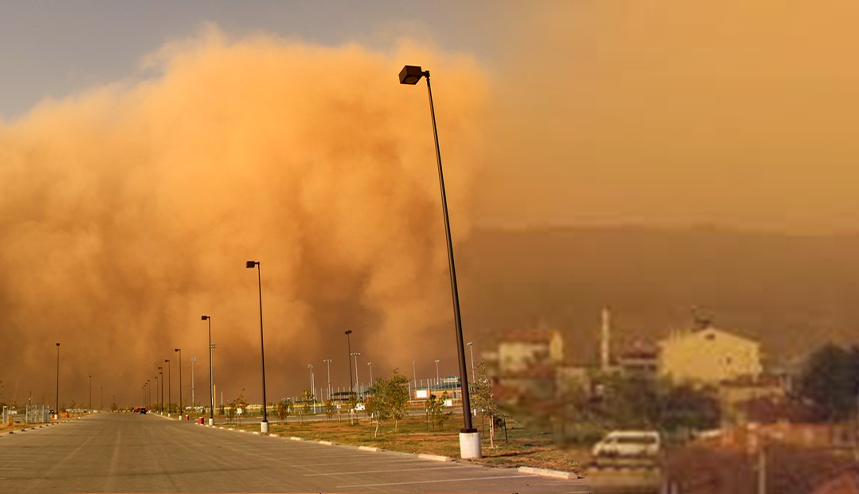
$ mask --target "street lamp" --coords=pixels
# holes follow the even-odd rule
[[[453,249],[442,166],[435,115],[430,82],[430,71],[424,71],[418,66],[410,66],[406,65],[399,74],[400,84],[415,85],[422,77],[426,78],[438,170],[440,190],[448,254],[451,287],[460,375],[467,381],[467,375],[459,301]],[[462,459],[480,458],[481,454],[479,433],[472,425],[471,407],[468,386],[461,386],[464,427],[460,432],[460,450]]]
[[[316,400],[315,393],[315,385],[313,369],[313,364],[311,363],[307,366],[310,373],[310,385],[311,383],[310,391],[310,395],[312,400],[313,406],[313,413],[316,414],[316,408],[315,404]]]
[[[266,388],[265,381],[265,356],[264,349],[263,326],[262,300],[261,287],[261,267],[259,261],[246,261],[246,268],[252,269],[257,266],[258,274],[259,297],[260,315],[261,354],[262,372],[262,401],[263,419],[261,423],[261,433],[266,434],[269,432],[269,424],[267,420]]]
[[[438,365],[440,361],[441,360],[436,359],[435,361],[437,377],[436,384],[437,388],[440,384],[439,367]]]
[[[415,389],[417,390],[417,385],[418,387],[416,376],[416,361],[413,360],[412,362],[413,368],[413,376]]]
[[[361,355],[359,352],[355,352],[350,354],[352,355],[350,356],[354,357],[355,365],[355,374],[356,388],[358,388],[358,392],[360,395],[360,387],[358,375],[357,357]]]
[[[158,380],[158,376],[154,376],[153,379],[154,379],[155,387],[155,400],[154,404],[157,405],[156,410],[160,409],[160,405],[158,405],[159,394],[158,389],[159,391]]]
[[[92,383],[91,379],[92,377],[90,374],[89,377],[89,401],[88,412],[92,414]]]
[[[180,420],[183,420],[184,411],[182,395],[182,366],[181,349],[176,347],[173,352],[178,352],[179,358],[179,392],[180,396],[179,405],[179,410]]]
[[[331,397],[331,393],[330,372],[330,364],[332,361],[332,359],[325,359],[323,360],[327,365],[327,386],[328,398],[330,401]]]
[[[196,409],[195,390],[194,368],[194,364],[197,360],[196,357],[191,357],[191,378],[192,384],[191,382],[192,402],[192,408]]]
[[[159,366],[158,368],[159,372],[159,376],[161,380],[160,394],[161,398],[160,405],[160,414],[163,415],[164,407],[164,387],[163,370],[163,366]]]
[[[59,363],[60,343],[58,341],[56,344],[57,350],[57,354],[56,377],[56,403],[55,416],[55,420],[58,420],[60,411],[59,406]]]
[[[146,384],[147,391],[146,404],[147,411],[151,411],[152,406],[151,397],[151,390],[150,381],[151,380],[147,379]]]
[[[369,382],[369,386],[371,387],[373,386],[372,367],[372,363],[370,362],[367,363],[369,370],[369,377],[370,375]]]
[[[214,426],[214,395],[212,355],[211,328],[211,317],[207,315],[203,315],[202,320],[208,321],[208,338],[209,350],[210,372],[210,383],[209,387],[210,401],[210,416],[208,422],[210,426]]]
[[[351,347],[350,336],[353,330],[348,330],[344,332],[347,337],[347,348],[348,352],[347,359],[347,367],[349,370],[350,387],[349,385],[350,395],[354,392],[354,387],[353,387],[351,367],[348,362],[352,354],[351,351]]]
[[[167,405],[168,417],[172,416],[171,412],[172,410],[172,375],[171,370],[172,364],[170,359],[165,359],[164,362],[168,364],[168,396]]]
[[[472,383],[476,382],[473,354],[473,342],[468,342],[467,344],[468,348],[469,346],[471,359],[472,375]]]

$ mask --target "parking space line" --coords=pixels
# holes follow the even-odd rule
[[[403,482],[387,483],[364,484],[341,485],[336,487],[339,488],[372,487],[403,485],[420,484],[434,483],[453,482],[478,481],[502,479],[521,478],[529,477],[539,479],[539,477],[532,475],[511,475],[509,476],[501,476],[479,477],[469,478],[447,479]]]

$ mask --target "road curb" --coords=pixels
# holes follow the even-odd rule
[[[297,441],[303,441],[303,439],[299,437],[292,436],[291,438],[290,436],[290,440]]]
[[[418,454],[418,458],[421,459],[435,461],[444,462],[448,462],[452,461],[452,458],[446,456],[427,454]]]
[[[565,479],[576,479],[581,478],[574,473],[533,467],[519,467],[518,472],[532,474],[541,476]]]
[[[376,452],[380,451],[380,448],[376,447],[364,446],[359,446],[358,449],[363,451],[367,451]]]
[[[317,443],[324,445],[333,445],[333,443],[334,442],[321,440]]]

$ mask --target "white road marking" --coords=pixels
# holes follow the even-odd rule
[[[530,478],[540,478],[533,475],[512,475],[508,476],[477,477],[471,478],[445,479],[437,480],[417,481],[388,483],[366,484],[341,485],[336,488],[368,487],[404,485],[432,483],[468,481],[476,481],[500,479],[523,478],[529,477]]]

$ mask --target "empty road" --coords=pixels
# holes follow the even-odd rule
[[[358,492],[591,492],[582,480],[555,479],[524,474],[514,469],[486,468],[463,462],[436,462],[401,453],[364,451],[352,447],[336,446],[222,430],[146,415],[107,413],[48,427],[0,436],[0,492]]]

